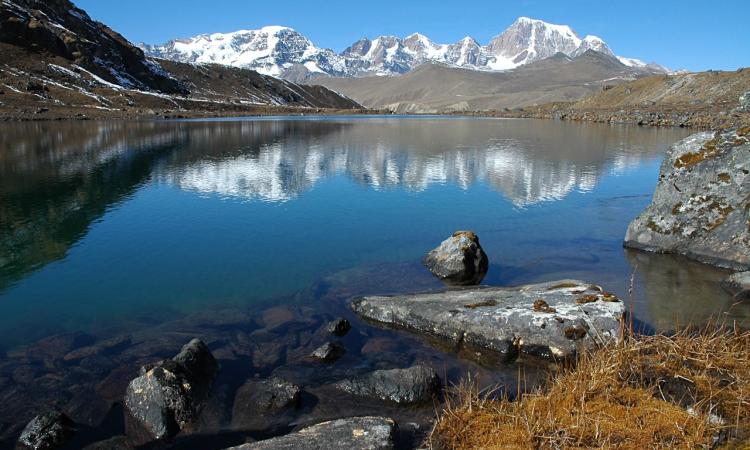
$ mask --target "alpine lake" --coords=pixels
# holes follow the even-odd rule
[[[595,283],[624,299],[634,323],[646,333],[720,320],[750,327],[750,305],[734,303],[717,282],[728,273],[676,257],[623,249],[622,242],[628,223],[649,203],[667,147],[690,134],[688,130],[530,120],[423,116],[275,117],[183,121],[17,123],[0,126],[0,448],[13,448],[15,438],[30,418],[54,405],[82,424],[81,445],[124,434],[122,396],[142,365],[175,355],[194,336],[206,343],[222,367],[195,429],[176,438],[170,448],[220,448],[278,434],[324,419],[366,414],[391,416],[399,422],[401,444],[408,448],[425,436],[440,404],[404,408],[345,396],[331,388],[332,381],[374,370],[428,364],[449,387],[466,377],[510,395],[543,383],[550,366],[527,356],[510,362],[457,351],[444,343],[362,321],[349,310],[348,303],[357,296],[432,291],[445,288],[421,263],[425,254],[457,230],[474,230],[491,262],[485,285],[508,286],[569,278]],[[239,423],[233,408],[237,391],[248,379],[262,379],[274,375],[303,386],[301,407],[274,423]],[[328,339],[325,324],[339,316],[351,321],[352,330],[340,340],[347,353],[332,365],[310,361],[309,354]],[[81,358],[66,358],[74,349],[100,342],[114,342],[108,351]]]

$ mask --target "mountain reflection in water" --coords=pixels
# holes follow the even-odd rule
[[[515,284],[561,277],[585,278],[625,296],[636,256],[624,256],[620,243],[627,223],[649,200],[661,158],[668,145],[688,134],[682,130],[571,124],[548,121],[445,118],[376,118],[273,119],[163,122],[110,122],[5,124],[0,127],[0,299],[7,311],[0,324],[7,330],[6,345],[70,329],[106,327],[157,311],[169,315],[227,304],[248,304],[293,293],[349,269],[384,263],[398,280],[401,263],[413,263],[454,228],[475,228],[493,263],[487,284]],[[675,309],[657,306],[673,304],[675,292],[662,289],[674,280],[664,273],[665,264],[639,263],[635,303],[640,319],[667,328]],[[698,267],[697,285],[678,292],[698,314],[688,320],[698,320],[729,307],[730,299],[714,286],[722,273]],[[435,288],[428,274],[419,274],[411,285],[383,282],[376,289],[397,291],[421,286]],[[697,297],[714,292],[709,301]]]

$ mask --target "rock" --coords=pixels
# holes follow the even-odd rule
[[[745,272],[741,272],[735,273],[726,278],[722,283],[722,286],[735,296],[735,299],[740,300],[750,300],[750,270]]]
[[[356,417],[334,420],[321,423],[284,436],[238,446],[226,450],[295,450],[299,449],[322,450],[390,450],[395,448],[395,439],[398,429],[396,424],[392,419],[381,417]]]
[[[195,339],[182,348],[181,352],[171,360],[165,360],[150,366],[144,366],[141,370],[141,375],[130,382],[125,393],[125,405],[132,418],[140,424],[153,439],[161,439],[170,438],[193,422],[205,403],[212,383],[220,367],[209,350],[202,341]]]
[[[345,352],[345,348],[341,344],[334,342],[327,342],[315,350],[311,355],[312,358],[326,362],[332,362],[340,358]]]
[[[743,95],[740,96],[739,101],[740,105],[740,109],[744,111],[745,112],[750,112],[750,91],[746,91]]]
[[[132,340],[132,337],[128,335],[125,335],[105,340],[94,345],[79,348],[68,353],[63,358],[66,362],[70,362],[79,360],[96,355],[113,353],[131,344]]]
[[[34,81],[28,81],[26,87],[26,91],[29,92],[41,95],[44,95],[45,91],[48,91],[48,88],[44,85],[38,82]]]
[[[133,445],[130,441],[126,436],[120,435],[101,441],[96,442],[92,444],[87,445],[83,450],[129,450],[135,447]]]
[[[624,304],[614,295],[605,292],[598,286],[574,280],[564,280],[511,288],[466,288],[433,293],[395,296],[377,296],[360,298],[353,301],[350,308],[364,318],[453,341],[460,346],[465,345],[492,350],[513,358],[519,350],[542,357],[569,357],[574,355],[578,348],[619,341],[622,336],[622,322],[625,312]],[[538,300],[543,300],[546,306],[540,311]]]
[[[58,448],[64,446],[72,438],[75,433],[75,423],[63,413],[55,410],[34,417],[26,426],[22,432],[18,442],[20,448],[39,450]]]
[[[342,318],[338,318],[328,324],[326,328],[329,333],[340,337],[345,336],[349,332],[351,328],[351,324],[347,320]]]
[[[471,231],[457,231],[449,238],[442,242],[439,246],[428,253],[423,262],[426,267],[437,277],[448,285],[454,286],[477,285],[482,281],[488,269],[488,258],[480,246],[478,237]]]
[[[53,365],[55,361],[60,360],[67,354],[75,349],[89,345],[95,341],[93,337],[87,334],[80,332],[72,332],[51,336],[40,340],[26,348],[25,352],[27,357],[32,360],[42,361],[49,365]]]
[[[750,126],[743,129],[695,134],[673,146],[662,164],[659,180],[651,204],[630,225],[624,240],[626,246],[648,251],[681,254],[704,263],[740,270],[750,270],[750,230],[748,224],[748,210],[750,203]]]
[[[352,395],[392,402],[398,404],[416,404],[428,402],[438,393],[441,385],[438,375],[432,368],[421,365],[417,365],[406,369],[378,370],[362,376],[341,381],[335,384],[337,388]]]
[[[232,420],[234,427],[241,427],[250,423],[259,416],[272,415],[290,409],[299,408],[301,391],[300,387],[281,378],[275,377],[265,380],[249,380],[239,388],[235,397],[233,408]]]

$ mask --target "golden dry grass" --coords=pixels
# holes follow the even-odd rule
[[[718,444],[746,449],[739,443],[750,431],[750,332],[720,329],[716,331],[694,333],[685,331],[672,336],[661,335],[631,337],[614,347],[603,348],[581,356],[574,367],[564,369],[551,378],[546,389],[524,395],[516,401],[490,399],[487,393],[479,393],[470,381],[458,386],[440,415],[427,443],[432,448],[467,449],[546,448],[607,448],[630,449],[676,448],[710,448]]]

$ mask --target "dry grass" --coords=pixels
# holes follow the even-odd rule
[[[615,347],[604,348],[581,356],[574,367],[564,369],[550,379],[546,390],[524,395],[517,401],[491,399],[489,393],[479,393],[471,381],[459,385],[438,420],[427,444],[432,448],[471,449],[527,448],[612,448],[635,449],[658,448],[703,448],[721,445],[748,448],[736,443],[747,437],[750,426],[750,332],[721,329],[710,332],[682,332],[672,336],[659,335],[630,337]]]

